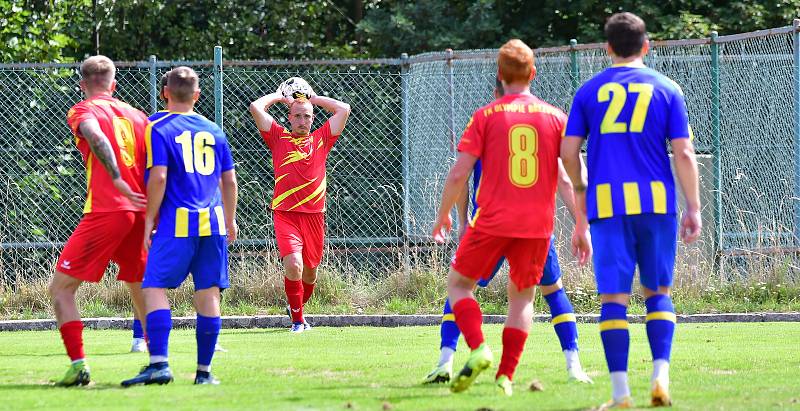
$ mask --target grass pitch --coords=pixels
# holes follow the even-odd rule
[[[28,332],[0,333],[0,409],[121,409],[156,410],[203,409],[461,410],[587,409],[608,399],[610,387],[596,325],[579,325],[582,364],[596,380],[593,386],[568,383],[557,340],[549,324],[535,324],[515,379],[515,395],[507,399],[495,393],[493,378],[496,365],[479,377],[475,385],[464,394],[451,394],[446,386],[423,386],[418,384],[438,359],[438,327],[384,328],[317,328],[296,336],[285,330],[223,330],[220,342],[230,352],[215,355],[213,371],[223,384],[219,386],[192,386],[196,356],[193,330],[173,330],[170,351],[175,382],[166,386],[119,388],[119,381],[134,376],[147,361],[146,353],[128,353],[131,333],[123,331],[84,331],[87,354],[94,382],[88,387],[64,389],[48,385],[49,378],[61,376],[69,364],[57,332]],[[800,354],[800,323],[766,323],[762,324],[679,324],[672,362],[672,392],[675,409],[800,409]],[[636,405],[649,405],[650,354],[643,325],[631,325],[632,349],[629,363],[631,387]],[[498,363],[500,356],[500,326],[484,327]],[[462,340],[456,358],[456,367],[461,367],[468,351]],[[527,388],[534,379],[541,381],[545,391],[533,392]]]

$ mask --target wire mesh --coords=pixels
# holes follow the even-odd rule
[[[250,102],[273,90],[287,77],[303,76],[319,94],[345,101],[353,107],[349,122],[328,160],[327,238],[323,268],[353,275],[379,276],[391,270],[408,270],[423,260],[444,264],[453,248],[433,248],[430,233],[446,174],[454,159],[459,136],[474,110],[491,101],[496,73],[495,49],[422,54],[403,60],[290,62],[225,62],[222,88],[224,128],[230,140],[240,182],[240,240],[232,249],[232,270],[250,274],[255,270],[276,269],[276,251],[270,205],[274,181],[271,156],[247,110]],[[685,92],[698,150],[705,231],[699,246],[679,248],[682,265],[709,267],[723,250],[758,250],[768,247],[796,247],[798,182],[795,90],[794,34],[784,30],[743,36],[719,43],[721,146],[718,153],[714,147],[711,41],[655,44],[645,63],[675,80]],[[84,169],[64,119],[68,108],[81,99],[76,65],[0,66],[0,124],[6,132],[1,138],[0,176],[3,225],[0,229],[0,271],[7,282],[49,276],[61,247],[79,219],[85,192]],[[575,87],[611,64],[602,44],[536,50],[537,76],[531,87],[535,95],[568,112]],[[152,108],[151,69],[159,77],[172,66],[168,61],[152,65],[145,62],[125,65],[117,71],[117,97],[147,112],[165,108],[161,100]],[[191,64],[200,76],[202,93],[196,111],[214,119],[214,69],[210,61]],[[561,254],[566,254],[572,220],[560,204],[555,226]],[[721,226],[715,225],[715,182],[713,171],[716,160],[721,163]],[[281,124],[286,124],[286,109],[279,104],[270,111]],[[317,110],[314,124],[319,127],[329,114]],[[713,243],[717,231],[723,243]]]

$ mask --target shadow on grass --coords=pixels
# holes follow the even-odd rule
[[[86,390],[90,391],[99,390],[125,390],[119,384],[103,383],[91,383],[87,386],[79,387],[59,387],[52,383],[41,383],[37,384],[33,383],[31,384],[0,384],[0,392],[5,391],[14,391],[18,390],[29,391],[62,390]]]

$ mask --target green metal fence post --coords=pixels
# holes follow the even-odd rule
[[[455,123],[454,92],[454,81],[453,58],[453,49],[446,49],[446,56],[447,74],[449,110],[448,117],[448,125],[450,132],[450,139],[451,153],[454,159],[456,155],[456,138]]]
[[[800,19],[793,19],[793,25],[794,29],[793,34],[794,62],[794,113],[795,117],[794,144],[794,161],[795,165],[794,172],[794,198],[800,198]],[[794,230],[793,228],[794,239],[793,243],[797,246],[800,241],[800,201],[794,199]]]
[[[223,126],[223,92],[222,87],[223,83],[222,60],[222,46],[215,46],[214,51],[214,68],[213,72],[214,84],[214,108],[215,122],[221,129]]]
[[[580,70],[577,51],[575,47],[577,46],[577,39],[570,39],[570,52],[571,74],[571,80],[573,95],[576,92],[580,85]]]
[[[157,60],[155,55],[151,55],[149,58],[149,69],[150,77],[149,75],[150,87],[150,112],[154,113],[158,111],[158,96],[159,92],[158,87],[159,81],[158,81],[156,64]]]
[[[403,216],[404,238],[404,242],[407,248],[411,234],[410,220],[411,218],[410,201],[409,160],[409,94],[409,57],[407,53],[402,53],[401,56],[401,125],[402,129],[401,133],[402,161]],[[404,267],[410,274],[410,257],[408,251],[404,255]]]
[[[723,248],[722,203],[722,165],[721,134],[720,121],[721,117],[720,96],[720,77],[718,33],[712,30],[711,35],[711,64],[712,108],[711,117],[712,121],[711,128],[712,133],[713,155],[714,203],[714,219],[715,223],[714,242],[714,255],[715,269],[719,269],[719,264]]]

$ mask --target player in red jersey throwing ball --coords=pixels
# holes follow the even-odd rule
[[[311,297],[317,277],[317,268],[321,261],[325,226],[324,219],[326,186],[326,158],[345,126],[351,109],[348,104],[327,97],[317,96],[304,80],[296,77],[285,81],[276,92],[262,97],[250,104],[250,111],[264,140],[272,152],[275,177],[275,185],[273,199],[271,204],[278,247],[285,271],[284,283],[292,322],[291,332],[299,333],[311,327],[303,320],[303,306]],[[268,112],[269,107],[280,101],[289,107],[290,130],[284,129]],[[314,104],[333,114],[319,129],[311,130],[314,118]]]
[[[58,260],[55,274],[50,283],[49,288],[60,332],[72,365],[63,378],[56,383],[61,386],[86,385],[90,382],[89,367],[85,364],[82,334],[83,327],[75,300],[75,294],[83,281],[96,282],[100,281],[110,261],[116,262],[119,267],[118,279],[129,286],[138,318],[143,318],[144,305],[141,287],[146,259],[146,252],[143,247],[144,209],[146,202],[144,192],[145,150],[144,131],[148,121],[145,114],[112,96],[116,86],[114,63],[105,56],[92,56],[82,63],[80,86],[87,98],[71,108],[67,115],[68,124],[76,138],[76,144],[83,157],[87,176],[87,196],[81,221],[67,242]]]
[[[480,373],[493,363],[493,355],[484,341],[481,309],[473,294],[476,282],[489,276],[500,257],[505,257],[510,265],[510,279],[508,287],[508,315],[502,335],[503,347],[502,358],[496,376],[496,384],[504,394],[511,395],[513,375],[523,350],[532,321],[534,291],[542,276],[553,228],[560,144],[567,117],[565,113],[530,94],[530,83],[535,75],[533,51],[519,39],[509,40],[500,50],[497,59],[499,77],[506,92],[505,96],[477,110],[469,122],[458,146],[459,155],[447,178],[433,234],[437,242],[442,242],[444,234],[451,229],[450,212],[467,181],[476,161],[480,159],[484,169],[476,198],[479,210],[470,222],[453,260],[448,280],[448,294],[456,322],[472,352],[465,366],[451,382],[451,391],[458,392],[466,390]]]

